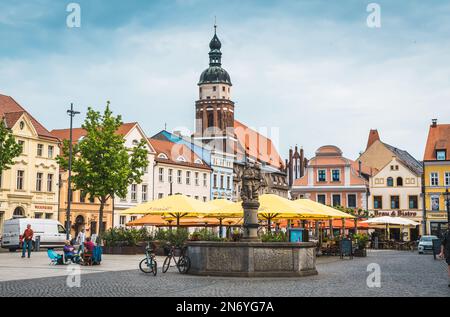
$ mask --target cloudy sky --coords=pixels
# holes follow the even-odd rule
[[[90,106],[101,110],[109,99],[114,111],[123,115],[124,121],[139,121],[149,137],[164,128],[166,122],[168,129],[193,129],[194,104],[198,94],[196,85],[200,74],[208,65],[208,45],[212,36],[214,17],[217,16],[218,34],[222,42],[223,66],[230,74],[233,84],[233,99],[236,103],[236,118],[255,128],[264,131],[279,128],[279,133],[273,133],[284,158],[290,146],[302,145],[310,158],[320,145],[333,144],[341,147],[345,156],[355,159],[365,147],[369,130],[377,127],[383,141],[407,150],[418,159],[422,158],[429,124],[434,117],[443,122],[450,123],[450,2],[434,0],[425,1],[405,0],[375,1],[381,6],[381,28],[369,28],[366,22],[368,1],[272,0],[229,0],[225,1],[185,0],[140,1],[136,0],[91,0],[77,1],[81,8],[81,28],[68,28],[66,7],[72,1],[56,0],[1,0],[0,9],[0,93],[12,96],[50,129],[68,127],[68,118],[65,112],[72,101],[82,113]],[[78,116],[74,125],[81,125],[82,116]]]

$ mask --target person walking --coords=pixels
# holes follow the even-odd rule
[[[439,256],[445,260],[448,266],[448,287],[450,287],[450,241],[450,227],[443,235],[441,247],[441,252]]]
[[[84,253],[83,252],[84,248],[84,244],[86,240],[86,235],[85,230],[84,228],[80,230],[76,239],[76,243],[79,244],[78,254]]]
[[[22,235],[23,237],[22,256],[22,258],[25,258],[25,254],[27,250],[27,253],[29,259],[31,255],[32,243],[34,241],[32,241],[34,234],[33,230],[31,229],[31,225],[29,224],[28,223],[27,228]]]

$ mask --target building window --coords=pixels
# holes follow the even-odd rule
[[[430,185],[433,186],[438,186],[439,182],[439,178],[438,173],[434,172],[430,174]]]
[[[119,221],[120,226],[125,226],[126,222],[126,216],[120,216]]]
[[[431,207],[432,211],[439,211],[440,209],[440,200],[438,196],[432,196],[431,199]]]
[[[182,184],[182,172],[181,170],[177,170],[177,180],[178,184]]]
[[[186,171],[186,185],[190,185],[190,181],[191,173],[190,171]]]
[[[397,185],[398,187],[402,187],[403,185],[403,178],[402,177],[398,177],[397,180]]]
[[[164,196],[164,194],[162,193],[158,193],[158,199],[162,199]]]
[[[341,206],[341,196],[338,194],[333,194],[332,197],[332,203],[333,207],[340,206]]]
[[[317,197],[317,202],[318,202],[325,205],[326,203],[326,195],[324,194],[318,194]]]
[[[203,202],[206,202],[207,201],[207,197],[205,196],[203,196]]]
[[[450,172],[445,172],[445,186],[450,186]]]
[[[388,177],[387,180],[387,186],[389,187],[393,187],[394,185],[394,181],[392,177]]]
[[[24,188],[24,171],[20,170],[17,171],[16,188],[18,190],[23,190]]]
[[[35,213],[35,219],[42,219],[43,213]]]
[[[42,187],[43,173],[37,173],[36,180],[36,191],[40,192],[42,191]]]
[[[214,174],[213,177],[213,188],[216,189],[217,187],[217,174]]]
[[[391,208],[394,209],[399,209],[400,207],[400,200],[399,196],[391,196]]]
[[[164,182],[164,168],[159,168],[159,175],[158,173],[159,177],[159,182],[162,182],[160,183]]]
[[[224,176],[222,174],[220,177],[220,188],[223,189],[225,188],[224,180]]]
[[[135,202],[136,200],[137,202],[137,186],[136,184],[132,184],[131,187],[131,200]]]
[[[217,88],[216,86],[213,86],[213,91],[216,92]]]
[[[148,200],[148,185],[142,185],[142,201],[145,202]]]
[[[25,142],[23,140],[19,140],[18,143],[21,147],[21,154],[23,154],[25,149],[24,150],[25,146]]]
[[[326,180],[326,170],[322,169],[320,170],[318,170],[318,181],[321,182],[325,182]]]
[[[336,170],[332,170],[332,181],[335,182],[339,182],[340,180],[340,170],[338,169]]]
[[[409,208],[412,209],[418,209],[418,196],[409,196]]]
[[[53,158],[54,154],[54,146],[48,146],[48,158]]]
[[[92,205],[95,201],[95,197],[92,195],[90,195],[89,197],[89,201]]]
[[[43,151],[44,145],[42,144],[38,144],[37,147],[37,156],[42,157],[43,155]]]
[[[173,169],[169,169],[168,172],[168,182],[171,183],[173,182]]]
[[[53,192],[53,174],[48,174],[47,177],[47,192]]]
[[[203,173],[203,186],[206,187],[207,187],[207,174],[205,173]]]
[[[194,196],[195,201],[196,200],[199,200],[199,196]]]
[[[195,186],[199,186],[199,173],[197,172],[195,172]]]
[[[227,190],[230,190],[231,188],[231,177],[229,176],[227,176]]]
[[[356,194],[349,194],[347,197],[347,204],[348,208],[355,208],[357,207],[356,200],[357,202]]]
[[[374,196],[374,209],[382,209],[382,196]]]
[[[440,161],[445,161],[446,159],[446,151],[444,150],[437,150],[436,153],[436,159]]]

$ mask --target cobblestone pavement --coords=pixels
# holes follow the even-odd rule
[[[320,258],[317,267],[319,275],[310,277],[298,278],[258,278],[254,279],[242,278],[230,278],[200,277],[178,274],[175,268],[171,268],[167,274],[160,273],[155,277],[141,273],[137,270],[85,274],[81,276],[81,287],[66,287],[66,277],[59,277],[0,282],[0,296],[168,296],[199,296],[237,297],[259,296],[264,297],[295,296],[431,296],[450,297],[450,289],[447,285],[447,265],[442,261],[435,261],[431,255],[420,255],[410,252],[388,251],[369,251],[368,257],[342,260],[335,258]],[[366,282],[368,275],[367,268],[372,262],[381,266],[381,288],[369,288]]]

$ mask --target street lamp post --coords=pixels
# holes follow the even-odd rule
[[[446,204],[447,216],[447,229],[450,230],[450,193],[448,188],[447,188],[444,194],[444,196]]]
[[[71,107],[70,110],[67,110],[67,113],[70,117],[70,130],[69,149],[69,153],[68,176],[68,197],[67,201],[66,222],[66,232],[67,230],[66,237],[68,241],[70,237],[70,220],[71,206],[72,194],[71,179],[72,161],[73,143],[72,145],[73,139],[72,131],[73,129],[73,119],[76,115],[81,113],[79,112],[74,110],[73,107],[73,103],[71,103]]]

